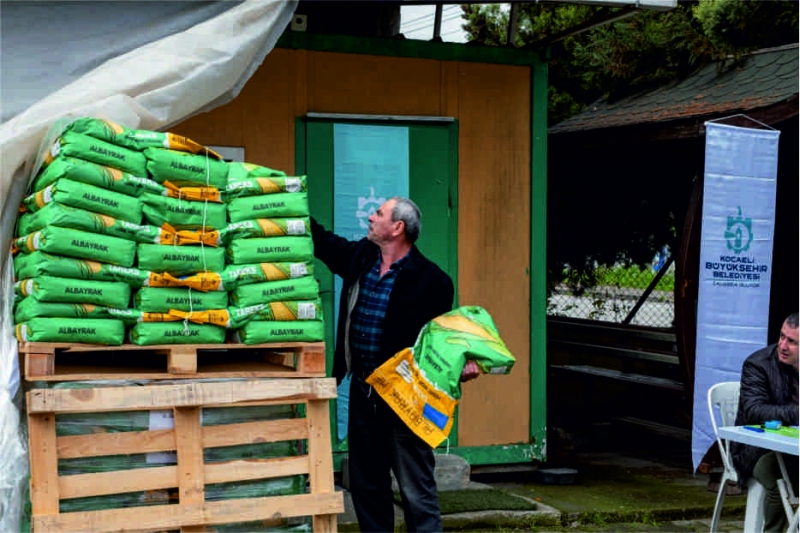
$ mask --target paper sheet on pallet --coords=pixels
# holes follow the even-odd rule
[[[167,131],[169,127],[191,116],[214,108],[235,98],[288,25],[297,2],[281,0],[248,0],[205,2],[184,1],[168,2],[3,2],[0,12],[3,57],[0,63],[0,99],[2,103],[0,131],[0,298],[4,312],[0,316],[0,510],[0,531],[19,531],[19,511],[25,451],[18,432],[18,414],[12,400],[19,386],[19,372],[10,311],[12,290],[9,248],[19,204],[29,184],[36,158],[52,126],[86,115],[106,118],[131,128]]]

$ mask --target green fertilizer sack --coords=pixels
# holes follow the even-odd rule
[[[421,331],[414,346],[400,351],[374,371],[366,380],[408,426],[416,434],[434,448],[446,439],[452,427],[455,409],[461,394],[460,378],[467,360],[475,361],[482,373],[497,374],[509,374],[516,360],[501,339],[491,318],[485,310],[476,306],[465,306],[439,316],[428,322]]]
[[[228,201],[237,198],[250,196],[272,194],[284,192],[306,192],[306,176],[290,177],[286,176],[274,177],[249,177],[242,179],[236,178],[232,178],[229,171],[228,183],[225,192],[225,196]]]
[[[128,325],[132,325],[143,322],[173,322],[181,320],[181,317],[176,316],[163,312],[149,312],[136,309],[118,309],[108,308],[107,313],[113,318],[121,320]]]
[[[15,333],[19,342],[55,342],[96,344],[117,346],[123,343],[125,335],[124,325],[121,320],[105,319],[43,318],[34,318],[29,321],[15,325]]]
[[[143,153],[147,160],[146,167],[154,179],[160,183],[169,182],[179,187],[190,186],[210,186],[222,190],[226,190],[228,169],[227,163],[215,157],[211,152],[209,156],[203,155],[195,155],[190,153],[167,149],[150,147],[145,149]]]
[[[123,282],[87,280],[44,276],[33,278],[21,279],[15,283],[15,295],[24,298],[32,298],[41,302],[85,303],[118,308],[128,308],[130,300],[131,290],[129,285]]]
[[[229,201],[228,206],[228,214],[231,222],[239,222],[246,220],[268,218],[297,217],[309,215],[307,192],[301,192],[291,193],[287,192],[273,194],[236,198]]]
[[[239,239],[260,238],[286,236],[311,236],[309,217],[299,217],[297,218],[285,218],[248,220],[229,224],[223,231],[222,239],[227,244]]]
[[[16,279],[22,279],[43,276],[49,276],[104,281],[122,281],[135,288],[145,286],[159,287],[182,286],[179,282],[170,276],[132,268],[73,258],[53,255],[38,251],[28,254],[20,254],[15,257],[13,262]]]
[[[246,180],[249,178],[270,177],[286,177],[285,172],[272,169],[251,163],[243,162],[228,162],[228,182],[236,182]]]
[[[237,307],[245,307],[279,301],[296,300],[313,300],[319,298],[319,285],[314,277],[308,276],[301,278],[260,283],[240,287],[230,293],[231,304]]]
[[[34,318],[48,317],[57,318],[72,318],[76,319],[93,318],[100,318],[104,319],[113,318],[120,318],[112,315],[109,311],[111,308],[90,304],[51,302],[44,302],[31,298],[23,298],[16,307],[14,313],[14,322],[17,323],[27,322]]]
[[[227,294],[223,292],[205,292],[195,291],[185,288],[143,288],[134,293],[134,307],[139,310],[150,312],[158,312],[165,313],[171,310],[190,311],[197,311],[226,308],[228,304]]]
[[[179,322],[166,323],[148,322],[142,322],[136,324],[130,331],[130,339],[132,343],[140,346],[170,344],[221,344],[225,342],[226,328],[208,324],[198,324]]]
[[[49,226],[35,232],[15,239],[13,243],[13,250],[28,254],[37,251],[45,252],[56,255],[94,260],[100,262],[129,267],[133,265],[135,258],[137,244],[125,239],[83,231],[53,226]]]
[[[260,321],[252,320],[236,332],[235,339],[239,342],[245,344],[253,344],[287,342],[316,342],[324,340],[324,323],[319,321]]]
[[[310,236],[291,236],[276,238],[272,237],[264,238],[255,238],[234,240],[226,249],[228,262],[235,265],[259,263],[271,263],[293,261],[305,261],[313,258],[313,242]]]
[[[171,244],[175,240],[176,231],[167,226],[163,228],[147,225],[136,224],[104,215],[56,203],[50,203],[40,210],[33,213],[26,213],[20,216],[18,224],[18,235],[26,235],[49,226],[55,226],[108,235],[130,240],[136,242],[160,244]]]
[[[250,320],[273,321],[322,320],[321,302],[318,298],[316,301],[291,301],[273,302],[265,304],[259,304],[247,307],[233,307],[226,309],[216,309],[204,311],[197,311],[187,312],[171,310],[169,314],[181,319],[185,319],[195,323],[207,323],[214,324],[231,329],[236,329],[242,327]]]
[[[148,223],[157,226],[162,226],[166,224],[178,230],[211,229],[224,229],[227,224],[227,214],[225,204],[211,202],[189,201],[172,197],[158,196],[149,193],[142,196],[143,206],[143,213]]]
[[[57,203],[109,216],[137,224],[142,221],[142,206],[138,199],[127,195],[65,178],[61,178],[54,183],[24,199],[23,204],[28,211],[35,212],[52,203]]]
[[[67,131],[58,138],[45,157],[44,164],[49,165],[58,157],[71,157],[91,161],[100,165],[112,167],[136,176],[147,177],[147,160],[143,153],[109,143],[105,141],[89,136]]]
[[[157,147],[193,153],[208,153],[221,160],[221,157],[217,153],[185,137],[166,132],[160,132],[141,129],[131,129],[108,120],[90,117],[83,117],[76,120],[67,126],[66,130],[90,136],[121,146],[140,151],[150,147]]]
[[[243,265],[228,265],[223,272],[202,272],[182,278],[179,280],[187,287],[203,291],[230,291],[241,286],[262,282],[290,279],[313,275],[313,262],[290,262],[266,263]]]
[[[140,269],[156,272],[168,272],[173,275],[178,276],[192,274],[203,271],[211,271],[218,272],[223,270],[225,266],[225,249],[206,246],[178,246],[143,244],[138,244],[138,265]]]
[[[57,158],[41,171],[33,182],[32,188],[34,192],[41,190],[62,178],[67,178],[79,182],[135,197],[149,191],[159,195],[164,187],[146,176],[136,176],[108,166],[104,166],[87,160],[64,156]]]

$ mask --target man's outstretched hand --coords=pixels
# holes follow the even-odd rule
[[[460,379],[461,382],[466,382],[472,380],[476,378],[480,375],[480,370],[476,362],[472,360],[468,360],[463,368],[462,373]]]

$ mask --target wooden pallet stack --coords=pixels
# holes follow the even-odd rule
[[[31,525],[33,533],[67,531],[99,532],[118,531],[226,531],[224,525],[249,524],[252,528],[284,527],[292,517],[310,517],[313,531],[336,531],[336,515],[344,511],[342,494],[334,489],[328,402],[337,395],[335,380],[325,377],[324,343],[288,343],[264,345],[169,345],[144,347],[128,345],[120,347],[42,343],[21,343],[19,349],[28,390],[26,395],[30,466]],[[135,427],[80,434],[59,434],[59,420],[110,413],[120,415],[137,412],[170,413],[171,423],[163,427]],[[174,461],[118,470],[66,474],[59,465],[78,460],[91,461],[119,457],[141,457],[165,453],[174,455]],[[213,410],[295,405],[304,416],[275,417],[229,423],[203,424],[204,413]],[[303,475],[303,489],[292,494],[224,497],[225,487]],[[302,442],[298,453],[263,457],[251,454],[239,459],[208,461],[208,454],[231,447],[264,446],[282,442]],[[77,511],[65,503],[126,494],[142,494],[145,504]],[[164,500],[155,496],[169,494]]]

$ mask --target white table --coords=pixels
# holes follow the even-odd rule
[[[782,496],[789,501],[796,500],[791,487],[791,482],[781,454],[785,453],[797,456],[800,455],[800,440],[769,431],[760,432],[751,430],[741,426],[725,426],[717,428],[719,437],[733,442],[738,442],[778,452],[777,457],[787,490],[781,489]],[[758,524],[762,517],[753,516],[754,512],[749,497],[746,509],[744,529],[748,531],[761,530],[754,524]],[[791,532],[797,529],[799,509],[792,517],[788,503],[784,502],[790,522],[789,531]]]

